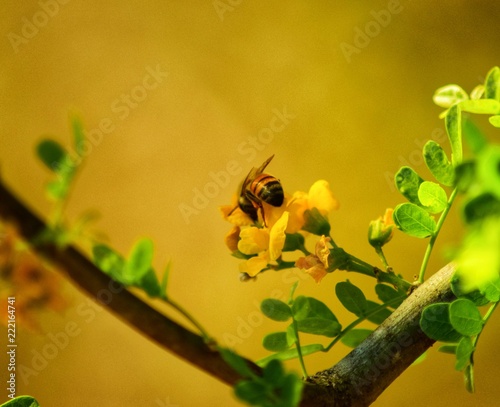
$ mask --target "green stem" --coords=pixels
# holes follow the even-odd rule
[[[376,248],[375,246],[375,250],[381,261],[386,271],[390,268],[384,253],[383,252],[382,247],[377,246]]]
[[[183,307],[178,303],[169,298],[165,295],[160,298],[162,299],[173,308],[186,318],[190,323],[196,327],[201,334],[203,338],[206,343],[210,343],[215,342],[208,333],[200,323]]]
[[[410,288],[411,284],[405,280],[398,276],[392,271],[384,271],[380,270],[373,266],[351,255],[346,253],[350,258],[349,264],[347,270],[356,272],[376,278],[378,282],[383,282],[388,283],[397,287],[401,291],[406,292]]]
[[[442,213],[437,223],[435,233],[431,237],[427,246],[421,266],[419,274],[418,283],[424,283],[425,272],[436,240],[447,216],[452,206],[454,200],[458,192],[456,187],[451,194],[446,207]]]
[[[490,306],[490,307],[484,316],[482,320],[483,320],[483,326],[484,326],[492,315],[499,303],[500,302],[497,302]],[[481,332],[476,336],[472,342],[473,346],[474,347],[475,347],[482,332],[482,329]]]
[[[297,350],[298,357],[300,364],[302,372],[302,374],[304,378],[308,377],[308,376],[303,358],[300,342],[298,328],[297,322],[296,321],[294,317],[293,320],[293,328],[295,332],[296,339],[295,343]]]
[[[384,309],[388,306],[396,303],[400,301],[403,297],[402,295],[401,297],[395,298],[391,300],[386,302],[375,308],[370,312],[360,317],[354,321],[345,328],[340,333],[327,347],[322,350],[323,352],[327,352],[345,335],[359,324],[365,320],[370,316],[377,313],[382,309]]]

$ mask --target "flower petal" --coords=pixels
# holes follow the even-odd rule
[[[324,266],[326,268],[328,268],[328,258],[330,254],[330,250],[328,247],[328,243],[331,239],[328,237],[322,236],[318,242],[316,244],[315,249],[316,255]]]
[[[284,246],[286,236],[285,233],[287,226],[289,216],[289,212],[285,211],[280,218],[274,225],[271,229],[269,237],[269,257],[270,261],[274,261],[281,256],[282,250]]]
[[[226,245],[232,253],[238,250],[238,244],[240,231],[240,227],[236,226],[234,226],[231,230],[225,237],[225,241]]]
[[[269,260],[267,252],[263,252],[256,256],[251,258],[244,262],[239,264],[239,271],[247,274],[251,277],[255,277],[259,272],[266,268]]]
[[[269,243],[269,232],[265,229],[261,229],[254,227],[249,227],[241,230],[240,235],[240,239],[238,243],[238,249],[243,253],[248,255],[257,254],[268,249]]]
[[[317,208],[321,214],[325,215],[334,210],[338,209],[339,205],[338,201],[335,199],[327,181],[323,180],[319,180],[314,183],[309,190],[308,199],[309,208]]]

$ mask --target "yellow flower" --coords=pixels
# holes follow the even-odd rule
[[[303,270],[308,273],[318,284],[328,272],[330,250],[328,247],[328,243],[331,239],[328,237],[322,236],[315,246],[315,254],[300,258],[296,261],[295,266]]]
[[[234,195],[232,201],[232,205],[224,205],[219,207],[223,219],[231,223],[236,226],[246,226],[250,225],[254,223],[252,219],[245,213],[241,209],[238,205],[238,199],[237,195]]]
[[[286,236],[285,231],[288,223],[289,213],[285,211],[279,219],[274,224],[271,228],[263,228],[251,227],[243,229],[240,233],[240,239],[238,243],[238,247],[239,251],[247,255],[257,255],[240,264],[240,271],[247,274],[252,277],[255,276],[269,265],[277,265],[276,261],[281,255],[284,245]]]
[[[294,194],[287,207],[287,209],[290,213],[290,218],[287,230],[287,233],[297,233],[304,225],[305,221],[304,216],[304,212],[309,209],[316,208],[323,216],[327,216],[331,211],[339,208],[339,204],[333,195],[328,182],[324,180],[317,180],[311,187],[308,193],[306,193],[299,191]]]
[[[225,240],[226,245],[232,253],[238,250],[238,244],[240,231],[240,227],[238,226],[234,226],[228,234],[226,235]]]

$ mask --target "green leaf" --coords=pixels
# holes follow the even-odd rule
[[[438,341],[447,342],[457,342],[461,339],[462,335],[454,329],[450,322],[449,313],[449,303],[436,303],[426,307],[422,313],[420,321],[420,325],[424,333],[430,338]]]
[[[97,244],[92,248],[94,262],[98,268],[115,280],[120,282],[124,284],[130,284],[123,277],[123,270],[125,266],[125,261],[123,257],[118,253],[109,247],[103,244]]]
[[[477,155],[489,144],[486,137],[483,133],[466,114],[462,119],[462,130],[464,139],[470,148],[473,154]]]
[[[125,279],[134,283],[138,283],[142,278],[151,268],[154,249],[152,239],[144,238],[136,242],[132,248],[131,252],[129,254],[124,272]]]
[[[451,84],[452,85],[447,85],[440,88],[435,91],[433,98],[435,104],[441,107],[448,108],[461,101],[468,99],[468,94],[461,87],[457,85]]]
[[[355,348],[361,344],[373,331],[368,329],[353,329],[348,332],[341,338],[341,342],[348,347]]]
[[[281,385],[285,376],[285,371],[282,364],[279,360],[273,359],[264,367],[263,372],[263,377],[264,381],[274,385]]]
[[[293,359],[298,357],[298,353],[296,348],[292,348],[269,356],[259,360],[255,363],[261,367],[265,366],[268,362],[275,359],[280,360],[288,360]],[[301,352],[303,356],[304,356],[324,350],[324,346],[320,344],[311,344],[309,345],[301,346]]]
[[[407,295],[404,293],[398,291],[392,287],[385,284],[379,283],[375,285],[375,290],[378,297],[383,303],[391,302],[390,307],[395,309],[406,299]]]
[[[438,348],[439,353],[440,352],[450,354],[456,354],[457,346],[458,345],[443,345]]]
[[[471,336],[479,334],[483,328],[483,320],[479,311],[473,302],[465,298],[460,298],[450,303],[450,322],[454,329],[459,333],[466,336]]]
[[[430,213],[434,214],[442,212],[447,206],[448,199],[446,193],[442,187],[435,183],[427,181],[424,181],[420,186],[418,192],[418,196],[420,201],[427,211],[428,210]]]
[[[57,142],[53,140],[49,139],[45,139],[40,142],[37,147],[37,154],[41,161],[52,171],[59,173],[63,163],[67,154],[64,148]]]
[[[286,375],[283,381],[283,385],[278,389],[278,393],[282,399],[282,403],[278,404],[278,406],[283,407],[297,407],[300,403],[302,394],[302,390],[304,386],[304,382],[294,373],[290,373]]]
[[[460,107],[461,111],[478,114],[496,114],[500,113],[500,104],[497,100],[487,99],[480,99],[478,100],[465,100],[460,103]]]
[[[154,298],[161,297],[163,292],[161,288],[160,283],[153,268],[149,268],[146,273],[141,276],[140,280],[135,282],[135,285],[144,290],[150,297]]]
[[[381,308],[381,304],[368,300],[366,302],[366,307],[363,315],[366,315],[367,320],[371,322],[376,324],[380,324],[391,315],[392,312],[386,308]],[[374,312],[377,308],[378,310]]]
[[[11,400],[0,405],[0,407],[40,407],[39,402],[38,404],[37,400],[30,396],[18,396]]]
[[[477,306],[484,306],[490,302],[486,296],[477,289],[470,292],[464,291],[460,279],[460,273],[455,272],[450,282],[451,288],[453,292],[457,298],[465,298],[470,300]]]
[[[495,127],[499,128],[500,126],[500,115],[497,115],[489,117],[489,122]]]
[[[73,135],[75,149],[79,157],[83,156],[84,151],[84,147],[85,137],[82,123],[79,117],[75,116],[70,117]]]
[[[494,194],[487,192],[478,195],[465,201],[462,210],[465,222],[470,224],[483,221],[488,217],[497,216],[500,214],[500,201]]]
[[[265,316],[275,321],[287,321],[292,316],[290,307],[287,304],[280,300],[274,299],[264,299],[261,304],[261,310]]]
[[[395,175],[395,183],[396,187],[400,193],[412,203],[419,205],[420,203],[418,196],[418,190],[420,185],[424,180],[411,168],[403,165]]]
[[[461,118],[461,111],[458,105],[453,105],[449,110],[445,118],[445,125],[448,136],[450,141],[452,154],[451,153],[452,163],[455,168],[462,160],[462,151]]]
[[[319,318],[339,323],[336,317],[326,304],[312,297],[300,296],[294,300],[292,307],[293,316],[296,321],[301,321],[305,319],[312,318]]]
[[[239,374],[244,377],[252,377],[254,374],[252,370],[248,365],[244,358],[243,358],[233,351],[229,349],[220,347],[219,346],[218,350],[225,362],[235,370]]]
[[[364,312],[367,306],[366,304],[367,302],[366,298],[362,290],[357,287],[347,280],[346,282],[339,282],[335,288],[336,294],[339,300],[346,309],[354,314],[359,317],[364,315]]]
[[[319,335],[331,338],[336,336],[340,333],[341,329],[341,325],[336,321],[331,320],[318,317],[307,317],[309,318],[297,321],[297,327],[298,331],[310,334]]]
[[[458,372],[464,369],[471,363],[471,356],[474,351],[474,349],[471,338],[466,336],[461,339],[456,348],[456,361],[455,368]]]
[[[411,236],[419,238],[425,238],[433,235],[436,230],[436,222],[426,210],[412,203],[404,203],[399,205],[394,209],[393,218],[397,227],[405,233]]]
[[[500,101],[500,67],[493,67],[488,73],[485,82],[485,98]]]
[[[474,393],[475,391],[474,375],[474,371],[473,364],[469,364],[465,369],[464,373],[464,377],[466,390],[470,393]]]
[[[263,344],[264,348],[270,351],[277,352],[283,351],[287,349],[291,346],[287,339],[287,332],[277,332],[266,335],[263,339]]]
[[[421,363],[426,360],[428,352],[423,352],[418,358],[413,361],[412,366],[414,366]]]
[[[235,385],[234,390],[235,396],[239,399],[244,401],[251,405],[256,406],[264,406],[267,401],[268,392],[268,388],[265,383],[257,381],[248,380],[244,380],[239,382]]]
[[[430,139],[425,145],[423,149],[423,156],[428,168],[437,181],[446,186],[453,186],[455,176],[453,167],[442,147],[436,142]]]
[[[482,285],[484,296],[491,302],[496,302],[500,301],[500,277],[495,278],[497,279],[483,281],[481,285]]]

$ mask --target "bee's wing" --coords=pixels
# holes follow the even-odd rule
[[[252,183],[252,182],[257,176],[261,174],[274,157],[274,154],[266,160],[259,168],[253,167],[248,174],[242,184],[241,191],[240,195],[244,195],[247,190],[248,185]]]
[[[268,158],[257,170],[255,176],[259,175],[259,174],[263,173],[264,170],[271,161],[273,159],[274,155],[274,154]],[[256,168],[252,169],[255,170],[255,169]]]
[[[242,184],[241,191],[240,195],[243,195],[247,189],[248,185],[253,181],[258,174],[257,170],[259,170],[257,168],[253,167],[249,172]]]

